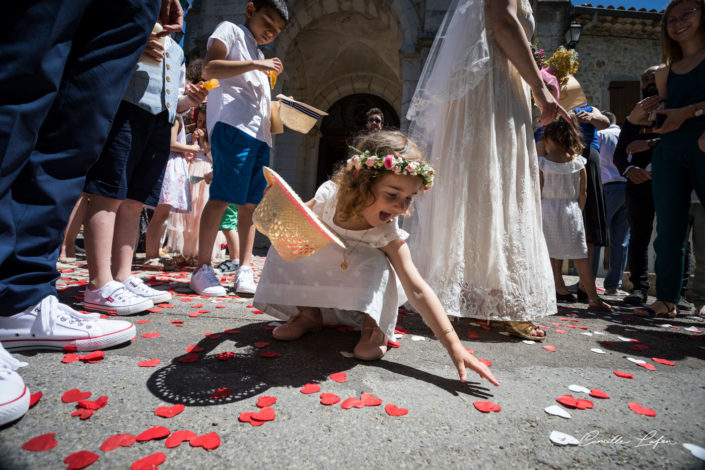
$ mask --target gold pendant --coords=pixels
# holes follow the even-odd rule
[[[341,269],[345,270],[349,267],[348,266],[345,260],[341,263],[341,266],[340,264]]]

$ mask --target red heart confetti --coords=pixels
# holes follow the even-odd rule
[[[646,369],[652,371],[656,369],[654,365],[649,363],[643,362],[645,363],[637,363],[637,365]]]
[[[479,333],[473,330],[471,330],[467,332],[467,335],[469,339],[479,339]]]
[[[94,351],[87,354],[77,356],[79,361],[90,363],[94,363],[102,361],[106,354],[102,351]]]
[[[190,363],[197,362],[200,358],[201,357],[197,354],[195,353],[191,353],[176,360],[179,362],[186,363]]]
[[[402,416],[408,414],[408,410],[404,408],[400,408],[393,404],[389,404],[385,405],[385,412],[390,416]]]
[[[556,399],[556,401],[568,407],[580,409],[582,410],[587,409],[592,409],[595,405],[589,400],[579,399],[574,397],[570,395],[564,395]]]
[[[260,411],[251,415],[251,419],[259,421],[271,421],[275,419],[276,415],[274,409],[270,407],[263,407]]]
[[[210,399],[217,399],[226,398],[232,395],[232,391],[227,387],[218,387],[220,388],[216,388],[215,392],[211,395]]]
[[[162,309],[158,307],[152,307],[146,310],[152,313],[157,313],[162,311]]]
[[[54,439],[55,433],[48,433],[41,435],[37,436],[29,440],[22,445],[22,449],[30,451],[36,451],[36,452],[49,450],[57,446],[59,442]]]
[[[329,376],[330,379],[336,382],[341,383],[347,381],[347,373],[345,372],[337,372],[339,373],[334,373]]]
[[[119,447],[128,447],[133,445],[136,441],[136,436],[131,434],[123,433],[121,434],[117,434],[110,437],[103,442],[100,447],[100,451],[107,452],[117,449]]]
[[[207,334],[203,335],[209,339],[216,339],[220,338],[221,335],[217,333],[205,333]]]
[[[372,394],[366,393],[362,393],[360,399],[362,403],[366,406],[378,406],[382,404],[382,399],[374,397]]]
[[[549,345],[545,345],[544,344],[543,349],[547,350],[551,352],[555,352],[556,350],[555,346]]]
[[[74,353],[69,353],[65,354],[61,361],[63,363],[70,363],[78,361],[78,355]]]
[[[659,358],[653,357],[655,358],[652,358],[653,361],[658,363],[670,366],[675,366],[675,362],[670,361],[665,359]]]
[[[196,433],[189,430],[180,430],[176,431],[167,438],[164,445],[168,448],[178,447],[181,443],[185,441],[189,441],[197,436]]]
[[[166,459],[166,455],[161,452],[157,452],[136,461],[131,464],[131,470],[153,470],[157,469],[159,465],[163,463]]]
[[[143,432],[136,437],[136,440],[142,442],[151,440],[158,439],[168,436],[171,432],[168,428],[161,426],[153,426],[153,427]]]
[[[476,409],[484,413],[495,412],[500,412],[502,407],[489,401],[476,401],[472,403]]]
[[[400,343],[398,341],[394,341],[388,340],[387,343],[387,347],[390,348],[398,348],[400,347]]]
[[[203,304],[201,303],[196,303],[191,305],[192,308],[199,309],[203,307]]]
[[[227,329],[223,331],[228,334],[235,334],[240,333],[240,330],[234,329]]]
[[[234,352],[223,352],[217,354],[217,358],[222,361],[228,360],[237,356],[236,355]]]
[[[151,323],[151,320],[143,319],[137,322],[138,324],[142,324]]]
[[[227,308],[223,305],[218,305],[216,306],[214,307],[216,308],[221,309],[223,308]]]
[[[97,410],[107,405],[108,401],[108,396],[102,396],[95,400],[80,400],[76,403],[78,407],[90,410]]]
[[[171,308],[171,309],[175,308],[175,306],[170,304],[164,303],[160,304],[157,304],[158,307],[165,308]]]
[[[39,402],[43,395],[41,391],[36,392],[30,395],[30,400],[29,407],[31,408],[33,407]]]
[[[170,323],[180,325],[182,325],[184,322],[181,320],[172,320],[168,322]]]
[[[270,343],[268,342],[263,341],[259,341],[257,342],[256,342],[252,345],[256,348],[264,348],[270,345]]]
[[[207,434],[195,437],[190,440],[190,445],[193,447],[201,447],[207,450],[214,450],[220,446],[221,442],[219,435],[215,431]]]
[[[147,360],[139,362],[138,365],[140,367],[154,367],[160,364],[161,360],[154,358],[156,359]]]
[[[300,390],[301,393],[306,394],[311,394],[319,392],[321,389],[319,385],[318,384],[310,383],[306,383]]]
[[[260,353],[260,356],[264,358],[277,358],[281,356],[281,354],[277,352],[273,351],[266,351],[268,352],[264,352]]]
[[[656,412],[652,409],[646,408],[639,404],[635,402],[630,402],[628,406],[634,413],[646,416],[654,417],[656,416]]]
[[[253,412],[244,412],[239,415],[239,421],[243,422],[247,422],[251,424],[253,426],[260,426],[264,424],[264,421],[260,421],[254,420],[252,419],[252,415],[257,414]]]
[[[259,310],[252,310],[252,313],[255,314],[263,314],[263,311]]]
[[[149,333],[143,333],[141,336],[141,337],[146,338],[155,338],[159,336],[161,334],[158,332],[151,332]]]
[[[190,353],[193,352],[200,352],[204,351],[204,348],[196,345],[190,345],[186,347],[186,352]]]
[[[595,398],[605,399],[609,399],[609,396],[603,391],[599,389],[591,389],[589,395]]]
[[[354,397],[350,397],[343,401],[341,405],[341,408],[346,409],[350,409],[354,407],[357,408],[362,408],[366,405],[359,399]]]
[[[338,403],[342,400],[336,395],[331,393],[322,393],[320,396],[320,403],[323,405],[333,405]]]
[[[85,420],[89,418],[93,415],[94,411],[89,409],[81,408],[80,408],[71,413],[72,418],[73,417],[78,417],[82,420]]]
[[[89,466],[99,459],[99,455],[89,451],[79,451],[69,455],[62,461],[68,464],[67,470],[79,470],[85,468]]]
[[[566,333],[566,331],[561,329],[555,329],[554,331],[557,333],[564,334],[562,333]]]
[[[478,361],[484,364],[488,367],[490,367],[492,366],[492,362],[488,361],[490,360],[483,359],[481,359]]]
[[[271,406],[277,402],[277,398],[276,397],[268,396],[260,396],[256,404],[256,406],[260,408],[267,407]]]
[[[613,373],[617,376],[621,378],[626,378],[631,379],[635,378],[633,374],[620,371],[613,371]]]
[[[170,407],[159,407],[155,409],[154,413],[158,416],[165,418],[170,418],[175,416],[181,413],[185,409],[185,405],[181,404],[177,404]]]

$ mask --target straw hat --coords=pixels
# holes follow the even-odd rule
[[[346,245],[340,237],[323,223],[315,213],[306,205],[286,182],[278,174],[268,167],[263,167],[263,173],[270,186],[253,214],[253,221],[257,229],[269,238],[273,246],[282,258],[287,261],[292,261],[313,255],[332,242],[345,249]]]
[[[280,113],[281,111],[281,102],[277,101],[272,101],[271,106],[270,114],[271,120],[270,133],[273,135],[280,134],[284,132],[283,124]]]
[[[305,134],[309,132],[320,118],[329,114],[304,103],[291,99],[281,94],[276,97],[280,100],[281,106],[280,114],[283,124],[295,131]]]
[[[568,82],[560,88],[560,96],[559,103],[563,108],[567,110],[583,105],[587,103],[587,99],[583,91],[581,86],[577,80],[573,75],[568,75]]]

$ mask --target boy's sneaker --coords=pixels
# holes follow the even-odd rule
[[[0,426],[16,420],[23,416],[29,410],[30,393],[19,374],[14,371],[20,367],[28,365],[12,357],[2,346],[0,342]]]
[[[209,265],[205,264],[192,274],[191,280],[189,285],[191,289],[199,295],[215,297],[221,297],[227,295],[225,288],[220,283],[215,274],[214,269]]]
[[[256,285],[254,284],[253,273],[253,269],[249,266],[241,266],[237,272],[235,283],[235,289],[237,294],[243,294],[254,295],[256,290]]]
[[[237,260],[233,260],[229,259],[224,262],[220,264],[217,268],[221,273],[230,273],[235,272],[238,270],[239,266],[239,261]]]
[[[140,277],[132,276],[122,283],[128,291],[141,297],[152,300],[153,304],[161,303],[170,301],[172,299],[172,295],[167,291],[163,291],[152,288],[146,285]]]
[[[82,314],[59,302],[56,296],[49,295],[36,305],[10,317],[0,317],[0,341],[8,351],[49,349],[73,351],[92,351],[111,347],[131,340],[137,334],[133,324],[126,321],[101,319],[99,314]]]
[[[94,290],[86,289],[84,299],[84,305],[86,309],[99,311],[121,315],[128,315],[144,311],[154,306],[153,301],[130,292],[123,284],[117,281],[110,281],[101,288]]]
[[[634,289],[631,293],[623,298],[623,301],[625,304],[639,306],[646,304],[648,300],[648,289],[637,290],[639,289]]]

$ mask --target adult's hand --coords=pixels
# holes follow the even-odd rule
[[[147,59],[155,60],[155,61],[159,62],[163,61],[164,47],[158,39],[158,35],[152,34],[143,51],[140,57],[140,61]]]
[[[628,116],[629,122],[636,125],[649,126],[653,123],[648,119],[650,114],[658,109],[663,100],[660,96],[655,95],[646,98],[636,103],[636,104]]]
[[[559,104],[555,98],[550,92],[546,85],[542,84],[540,88],[536,90],[532,90],[533,98],[542,113],[538,119],[541,124],[545,126],[554,120],[558,116],[562,116],[565,120],[570,121],[570,117],[564,108]]]
[[[163,29],[158,35],[159,37],[173,34],[171,33],[182,31],[183,27],[183,10],[179,1],[180,0],[162,0],[162,4],[159,17],[159,21],[162,25]]]
[[[658,133],[666,133],[678,130],[685,120],[692,116],[692,112],[689,106],[681,108],[665,109],[657,111],[656,114],[665,115],[666,117],[661,126],[653,129],[653,132]]]
[[[639,139],[633,141],[627,145],[626,150],[627,154],[634,154],[643,152],[649,150],[649,145],[648,140],[643,139]]]
[[[625,175],[632,183],[637,184],[641,184],[650,180],[651,180],[651,173],[641,168],[634,166],[629,169]]]

